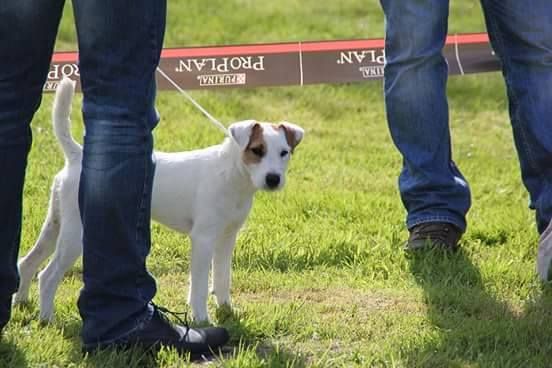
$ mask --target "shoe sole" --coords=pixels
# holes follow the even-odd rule
[[[84,346],[81,350],[83,355],[93,355],[105,352],[112,352],[123,353],[137,350],[147,354],[155,355],[164,347],[176,350],[179,354],[189,356],[190,361],[195,361],[209,357],[213,357],[218,355],[217,351],[221,349],[222,347],[195,350],[191,350],[177,347],[177,346],[160,343],[154,343],[150,344],[144,343],[115,343],[113,344],[108,344],[85,348]]]

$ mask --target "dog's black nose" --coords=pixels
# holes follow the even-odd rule
[[[280,175],[276,174],[267,174],[265,179],[267,187],[272,189],[278,186],[280,182]]]

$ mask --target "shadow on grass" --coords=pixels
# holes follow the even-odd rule
[[[0,367],[20,368],[24,368],[28,367],[24,352],[19,349],[16,344],[12,342],[5,336],[2,338],[0,338]]]
[[[224,306],[217,308],[216,314],[217,320],[230,332],[231,338],[229,343],[230,349],[226,350],[224,357],[228,359],[235,359],[236,363],[233,365],[238,367],[242,364],[254,362],[258,363],[262,362],[263,366],[270,367],[295,367],[299,368],[306,367],[307,363],[304,356],[296,354],[289,350],[273,344],[268,336],[264,336],[262,332],[250,327],[242,314]],[[256,366],[259,364],[252,364]]]
[[[472,366],[499,367],[531,367],[550,366],[552,353],[552,293],[547,287],[537,299],[527,302],[522,310],[517,311],[487,292],[480,273],[463,249],[454,254],[446,254],[439,250],[425,251],[408,255],[410,269],[416,280],[424,291],[425,302],[428,307],[428,316],[433,326],[432,330],[437,332],[437,337],[425,339],[423,344],[405,353],[409,366],[440,367]]]

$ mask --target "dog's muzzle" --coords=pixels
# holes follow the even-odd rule
[[[265,181],[267,188],[272,189],[274,189],[278,187],[280,183],[281,179],[279,174],[277,174],[270,173],[266,175]]]

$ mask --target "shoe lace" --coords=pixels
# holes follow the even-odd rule
[[[162,319],[169,323],[173,323],[168,316],[169,315],[175,318],[178,323],[186,328],[186,331],[183,337],[185,340],[190,330],[190,325],[187,312],[175,312],[168,309],[164,307],[158,305],[151,301],[151,305],[155,308]]]

